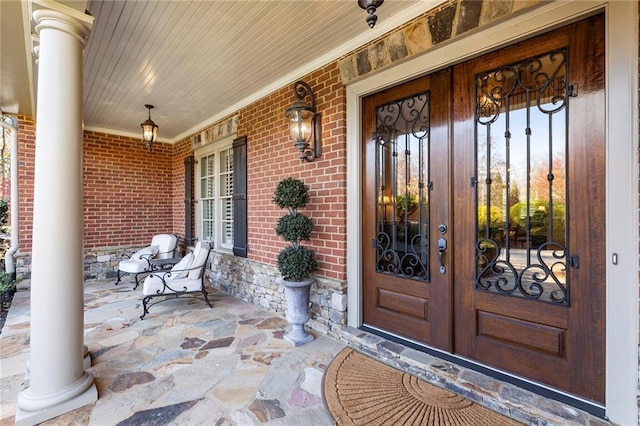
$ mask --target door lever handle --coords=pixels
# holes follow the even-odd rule
[[[443,260],[443,255],[447,248],[447,243],[446,239],[442,238],[438,238],[438,260],[440,265],[439,270],[441,274],[444,274],[446,271]]]

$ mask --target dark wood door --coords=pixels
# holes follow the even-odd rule
[[[601,15],[454,67],[454,133],[455,183],[454,187],[456,264],[455,268],[455,353],[597,402],[604,402],[605,318],[605,244],[604,21]]]
[[[371,96],[363,100],[363,146],[366,159],[364,163],[363,241],[364,323],[415,341],[449,351],[452,347],[451,259],[448,250],[450,234],[444,227],[449,227],[449,145],[451,98],[450,94],[451,76],[449,69],[437,73]]]
[[[363,295],[365,324],[597,402],[604,403],[605,317],[605,256],[604,17],[596,16],[363,99]],[[438,250],[438,239],[446,240],[446,251]],[[425,167],[408,166],[417,160]],[[438,225],[447,226],[442,234]]]

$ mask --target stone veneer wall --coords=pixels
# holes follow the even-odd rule
[[[259,262],[219,252],[212,252],[210,259],[211,266],[209,276],[213,286],[227,293],[257,305],[282,316],[286,316],[286,302],[284,296],[284,288],[276,282],[281,277],[276,267]],[[311,289],[310,300],[310,313],[311,319],[306,325],[320,333],[332,336],[337,338],[346,324],[347,290],[347,283],[324,278],[317,278]]]
[[[543,0],[502,1],[492,0],[448,0],[370,43],[361,47],[338,60],[342,82],[346,85],[364,77],[432,49],[442,43],[479,28],[488,26],[531,7],[542,4]]]
[[[84,254],[84,280],[95,280],[116,279],[119,262],[127,255],[145,246],[143,245],[135,246],[105,247],[85,249]],[[31,253],[16,255],[16,272],[19,278],[30,278],[31,270]]]
[[[214,287],[234,296],[255,304],[284,317],[286,313],[286,301],[284,297],[284,288],[276,282],[281,277],[276,267],[229,254],[214,251],[210,255],[206,274],[208,283]],[[310,303],[310,320],[306,325],[320,333],[331,336],[339,340],[347,321],[347,283],[324,278],[318,278],[311,288]],[[84,267],[84,280],[116,280],[119,260],[143,246],[129,246],[127,247],[105,247],[85,250]],[[30,278],[31,255],[18,255],[16,264],[18,277]]]

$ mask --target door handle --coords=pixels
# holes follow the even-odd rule
[[[444,274],[446,271],[443,260],[443,255],[447,248],[447,240],[443,238],[439,238],[438,241],[438,260],[440,265],[439,270],[441,274]]]

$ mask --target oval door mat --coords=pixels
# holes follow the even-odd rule
[[[522,425],[515,421],[479,405],[472,401],[395,369],[346,347],[336,356],[326,371],[324,379],[324,393],[327,406],[337,425],[402,425],[477,426],[481,425],[502,426]]]

